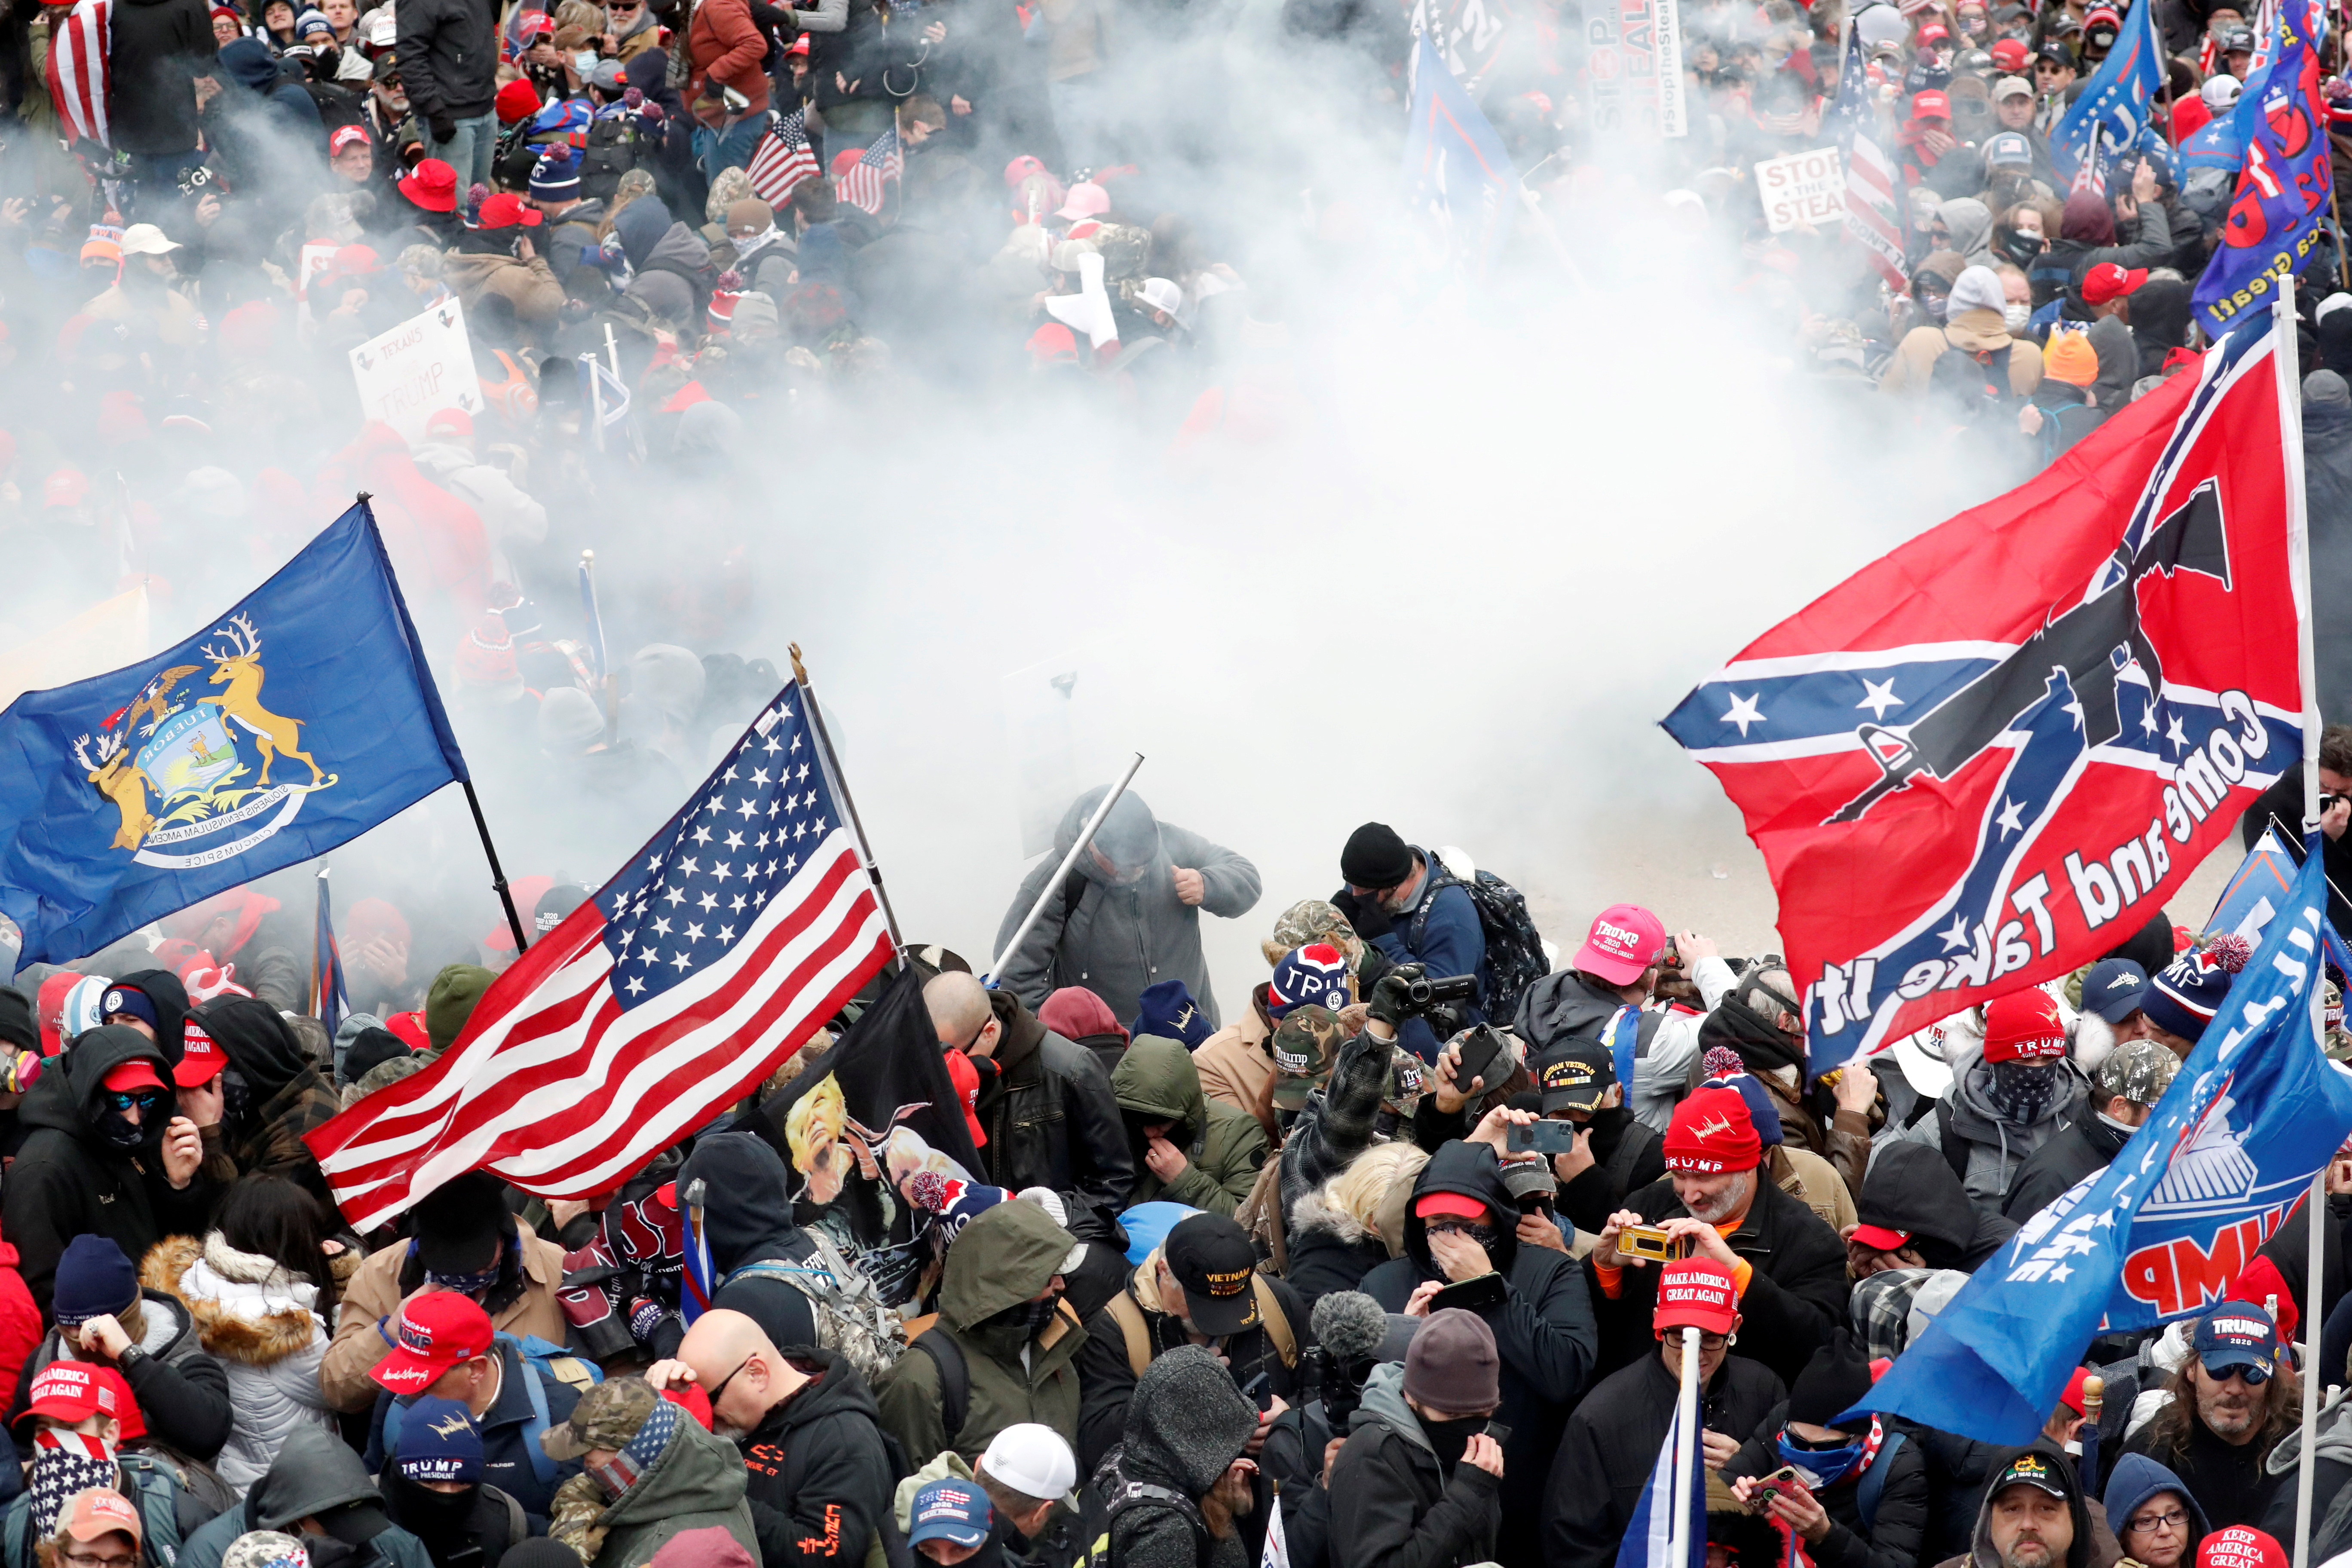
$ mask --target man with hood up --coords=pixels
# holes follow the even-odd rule
[[[1653,1010],[1648,1006],[1663,972],[1667,932],[1660,917],[1638,905],[1620,904],[1601,911],[1568,968],[1534,981],[1522,995],[1511,1027],[1534,1056],[1548,1053],[1573,1040],[1597,1041],[1618,1052],[1629,1034],[1635,1068],[1622,1099],[1640,1121],[1664,1133],[1688,1086],[1690,1070],[1699,1057],[1699,1016],[1684,1009]],[[1674,943],[1706,1009],[1713,1011],[1736,982],[1733,973],[1708,940],[1685,931]]]
[[[1937,1102],[1935,1110],[1896,1136],[1939,1151],[1962,1180],[1971,1201],[1991,1213],[2000,1213],[2010,1189],[2029,1157],[2070,1123],[2088,1094],[2083,1079],[2067,1060],[2069,1041],[2055,999],[2037,987],[2029,987],[1987,1003],[1982,1058],[1957,1075],[1951,1091]]]
[[[584,1468],[556,1489],[548,1534],[571,1548],[589,1568],[646,1568],[665,1543],[690,1531],[722,1528],[747,1554],[757,1555],[759,1544],[747,1498],[747,1473],[742,1457],[730,1441],[707,1429],[678,1404],[661,1397],[639,1376],[616,1376],[586,1391],[565,1421],[549,1427],[540,1438],[548,1457],[560,1460],[580,1459]]]
[[[104,987],[99,1004],[100,1022],[124,1025],[141,1030],[157,1044],[168,1064],[177,1065],[183,1048],[184,1025],[191,1007],[183,981],[167,969],[147,969],[130,972]]]
[[[268,1172],[295,1181],[333,1213],[334,1198],[302,1137],[341,1112],[340,1096],[299,1043],[277,1009],[255,998],[224,994],[199,1005],[189,1016],[226,1058],[227,1066],[219,1075],[224,1151],[241,1173]]]
[[[1138,1171],[1129,1204],[1162,1200],[1227,1216],[1250,1194],[1267,1153],[1266,1135],[1255,1118],[1221,1102],[1207,1101],[1191,1056],[1178,1041],[1143,1034],[1128,1047],[1110,1080]]]
[[[818,1252],[815,1242],[793,1221],[788,1201],[789,1173],[782,1156],[758,1134],[728,1132],[701,1138],[677,1175],[677,1189],[683,1195],[699,1181],[704,1190],[703,1229],[716,1284],[710,1306],[750,1316],[778,1346],[815,1344],[816,1322],[809,1297],[793,1284],[787,1270],[802,1267]]]
[[[2134,1039],[2114,1048],[2093,1074],[2093,1090],[2076,1105],[2072,1123],[2047,1141],[2024,1163],[2012,1181],[2002,1212],[2021,1225],[2086,1176],[2106,1166],[2149,1115],[2180,1068],[2180,1058],[2150,1039]]]
[[[1079,1243],[1034,1202],[999,1202],[969,1223],[950,1246],[944,1260],[936,1323],[909,1344],[877,1393],[882,1425],[908,1456],[935,1456],[950,1447],[970,1460],[982,1454],[996,1433],[1011,1424],[1032,1422],[1050,1427],[1075,1447],[1081,1404],[1076,1359],[1087,1340],[1084,1322],[1063,1299],[1065,1278],[1083,1262]]]
[[[1505,1446],[1503,1549],[1509,1560],[1534,1561],[1547,1461],[1570,1405],[1582,1394],[1593,1372],[1598,1339],[1592,1303],[1580,1268],[1559,1251],[1519,1245],[1515,1231],[1519,1208],[1504,1182],[1495,1148],[1509,1124],[1534,1121],[1526,1112],[1491,1112],[1479,1128],[1479,1141],[1452,1141],[1440,1147],[1419,1174],[1403,1224],[1404,1254],[1370,1270],[1360,1287],[1391,1313],[1422,1309],[1442,1286],[1497,1275],[1500,1300],[1476,1311],[1491,1330],[1501,1357],[1501,1421],[1512,1430]]]
[[[1220,1022],[1199,931],[1201,910],[1230,919],[1247,913],[1261,895],[1259,870],[1247,858],[1186,829],[1158,822],[1140,796],[1122,794],[1070,875],[1051,899],[1017,952],[1004,956],[998,984],[1034,1009],[1059,986],[1082,985],[1098,994],[1118,1019],[1137,1016],[1144,991],[1160,981],[1181,980],[1214,1030]],[[1054,852],[1024,879],[996,935],[998,947],[1009,941],[1099,805],[1108,785],[1087,792],[1071,804],[1057,830]],[[803,274],[808,273],[804,237]]]
[[[2095,1560],[2113,1561],[2114,1548],[2110,1535],[2104,1558],[2098,1553],[2094,1520],[2082,1493],[2073,1460],[2046,1437],[2030,1447],[2002,1455],[1991,1468],[1968,1552],[1939,1563],[1937,1568],[2090,1568]]]
[[[1899,1141],[1884,1146],[1874,1159],[1856,1207],[1858,1222],[1845,1232],[1849,1270],[1857,1280],[1885,1271],[1906,1269],[1973,1271],[2016,1232],[2017,1223],[1975,1205],[1937,1151]]]
[[[203,1140],[194,1122],[177,1114],[166,1079],[165,1058],[156,1041],[124,1025],[104,1025],[82,1034],[68,1055],[37,1079],[19,1109],[20,1122],[29,1130],[0,1196],[0,1228],[18,1250],[20,1273],[47,1317],[57,1265],[72,1237],[90,1233],[111,1238],[128,1258],[139,1258],[167,1234],[203,1234],[214,1195],[213,1184],[200,1175]]]
[[[1192,1505],[1192,1511],[1153,1499],[1129,1505],[1112,1514],[1108,1531],[1111,1560],[1130,1568],[1244,1568],[1256,1560],[1271,1489],[1260,1487],[1243,1453],[1257,1426],[1257,1411],[1238,1392],[1219,1359],[1203,1347],[1187,1345],[1170,1352],[1153,1363],[1136,1390],[1117,1458],[1096,1476],[1097,1489],[1111,1499],[1130,1484],[1179,1494]]]
[[[256,1531],[279,1531],[302,1537],[314,1550],[314,1561],[331,1561],[356,1568],[432,1568],[431,1559],[421,1540],[388,1521],[378,1490],[359,1455],[324,1428],[305,1426],[289,1434],[266,1474],[249,1490],[242,1502],[193,1532],[181,1546],[174,1568],[220,1568],[226,1552],[239,1537]]]

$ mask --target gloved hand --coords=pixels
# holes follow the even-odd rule
[[[1374,987],[1368,1004],[1368,1019],[1384,1024],[1393,1032],[1403,1019],[1414,1016],[1415,1010],[1409,994],[1410,985],[1424,977],[1424,966],[1417,963],[1398,965],[1382,977]]]
[[[433,141],[436,147],[447,144],[455,139],[457,132],[455,118],[444,111],[429,116],[428,126]]]
[[[1368,942],[1392,930],[1392,922],[1373,898],[1360,896],[1344,889],[1334,897],[1333,903],[1360,939]]]

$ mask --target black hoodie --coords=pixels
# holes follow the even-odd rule
[[[114,981],[114,985],[137,989],[149,997],[157,1014],[156,1042],[167,1063],[176,1068],[183,1054],[184,1024],[191,1005],[183,984],[173,973],[157,968],[126,973]]]
[[[788,1169],[775,1149],[756,1134],[728,1132],[701,1138],[677,1174],[681,1195],[698,1180],[706,1184],[704,1228],[715,1277],[722,1281],[711,1303],[754,1318],[777,1346],[814,1344],[815,1323],[808,1298],[786,1279],[756,1276],[730,1281],[726,1277],[745,1265],[764,1260],[797,1264],[815,1254],[814,1242],[793,1221]]]
[[[71,1238],[86,1233],[109,1237],[134,1261],[168,1234],[203,1234],[214,1194],[201,1173],[184,1189],[173,1191],[164,1175],[159,1151],[171,1114],[162,1113],[145,1121],[138,1147],[126,1151],[109,1143],[100,1131],[104,1077],[124,1062],[145,1060],[168,1082],[163,1055],[154,1042],[126,1026],[102,1026],[85,1034],[28,1091],[18,1114],[27,1135],[0,1194],[0,1229],[19,1251],[19,1270],[47,1318],[57,1263]]]
[[[2012,1462],[2029,1452],[2042,1458],[2049,1473],[2063,1489],[2073,1524],[2073,1538],[2064,1558],[2064,1568],[2090,1568],[2096,1556],[2113,1562],[2115,1550],[2112,1534],[2095,1523],[2083,1494],[2074,1459],[2044,1436],[2026,1447],[1998,1452],[1987,1472],[1987,1483],[1971,1541],[1968,1561],[1975,1568],[1997,1568],[2000,1559],[1990,1544],[1990,1521],[1992,1502],[2000,1493],[1999,1479]],[[2107,1554],[2100,1554],[2098,1534],[2106,1536]]]
[[[772,1408],[741,1441],[748,1479],[747,1496],[764,1568],[828,1568],[864,1558],[869,1539],[888,1517],[896,1479],[871,1390],[856,1370],[833,1351],[801,1348],[786,1358],[800,1371],[814,1379],[786,1402]]]
[[[1911,1233],[1911,1247],[1930,1268],[1971,1272],[2016,1231],[2016,1223],[1977,1208],[1940,1152],[1923,1144],[1891,1142],[1881,1146],[1873,1157],[1855,1211],[1861,1224]]]
[[[1493,1211],[1497,1236],[1489,1258],[1506,1283],[1506,1300],[1479,1313],[1495,1333],[1500,1359],[1501,1405],[1496,1418],[1512,1429],[1504,1451],[1505,1553],[1532,1560],[1550,1457],[1570,1406],[1586,1387],[1593,1371],[1599,1338],[1583,1272],[1560,1251],[1518,1246],[1513,1228],[1518,1214],[1490,1146],[1454,1140],[1441,1146],[1424,1166],[1413,1188],[1413,1207],[1433,1192],[1471,1196]],[[1409,1207],[1403,1227],[1404,1255],[1371,1269],[1360,1287],[1391,1312],[1401,1312],[1420,1282],[1446,1279],[1430,1257],[1424,1221]]]

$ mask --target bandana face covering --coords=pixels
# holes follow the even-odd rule
[[[1781,1463],[1796,1468],[1806,1479],[1809,1489],[1816,1491],[1837,1483],[1853,1470],[1864,1456],[1864,1445],[1860,1439],[1833,1449],[1810,1448],[1792,1443],[1784,1430],[1775,1443]]]
[[[2039,1119],[2058,1096],[2060,1073],[2056,1068],[2019,1061],[1990,1063],[1990,1081],[1986,1092],[1988,1100],[2005,1119],[2016,1123],[2030,1123]]]
[[[118,1475],[113,1448],[99,1437],[50,1427],[41,1430],[35,1438],[35,1458],[29,1480],[32,1496],[30,1523],[35,1540],[46,1540],[55,1534],[57,1519],[66,1501],[83,1489],[115,1487]]]
[[[679,1407],[667,1400],[657,1402],[638,1430],[610,1462],[586,1468],[585,1473],[593,1478],[608,1500],[617,1500],[660,1455],[676,1428]]]

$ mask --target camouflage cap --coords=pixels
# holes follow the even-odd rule
[[[279,1531],[256,1531],[239,1536],[229,1545],[222,1558],[222,1568],[309,1568],[310,1560],[306,1547],[299,1538]]]
[[[2104,1096],[2120,1096],[2137,1105],[2152,1107],[2159,1100],[2177,1073],[2181,1061],[2171,1050],[2150,1040],[2137,1039],[2117,1045],[2096,1069],[2095,1082]]]
[[[1339,1021],[1331,1010],[1318,1005],[1304,1005],[1292,1009],[1279,1024],[1269,1044],[1276,1071],[1272,1094],[1274,1103],[1286,1110],[1299,1110],[1328,1079],[1343,1039]]]
[[[590,1388],[579,1400],[567,1422],[551,1426],[541,1435],[541,1447],[550,1458],[561,1460],[577,1458],[593,1449],[620,1450],[629,1443],[656,1407],[658,1396],[642,1377],[614,1377]]]
[[[1329,942],[1350,956],[1350,968],[1354,968],[1354,954],[1360,949],[1358,937],[1341,912],[1327,900],[1312,899],[1298,901],[1287,909],[1276,922],[1270,938],[1262,944],[1270,963],[1278,962],[1283,956],[1317,942]]]

